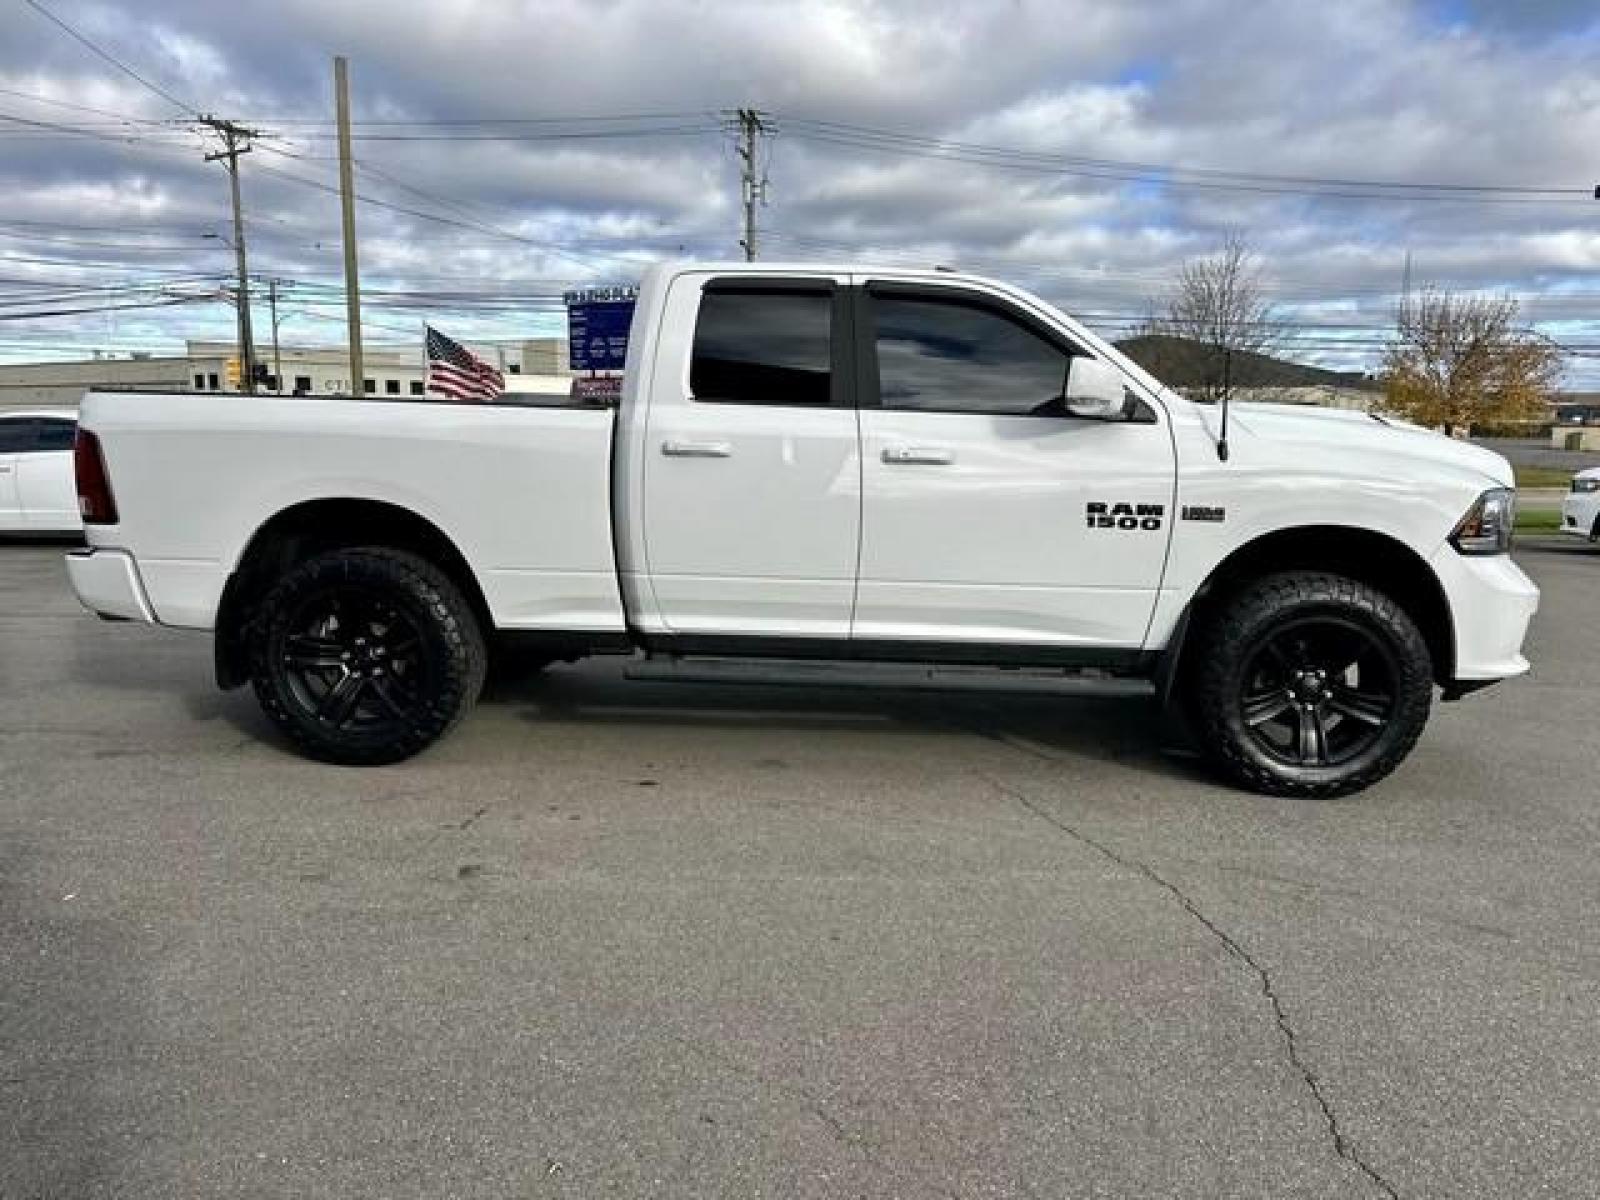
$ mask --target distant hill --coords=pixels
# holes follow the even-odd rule
[[[1116,347],[1171,388],[1218,386],[1223,378],[1223,355],[1211,345],[1172,335],[1144,334],[1117,341]],[[1235,351],[1228,371],[1231,386],[1243,388],[1277,387],[1292,388],[1332,387],[1380,392],[1382,384],[1360,372],[1339,372],[1246,351]]]

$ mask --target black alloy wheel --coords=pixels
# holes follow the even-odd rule
[[[374,765],[407,759],[437,740],[468,711],[482,690],[487,661],[483,633],[471,606],[448,575],[415,554],[383,547],[360,547],[324,552],[295,565],[261,601],[247,630],[252,684],[264,711],[303,752],[316,759],[350,765]]]
[[[418,626],[382,595],[362,586],[336,583],[307,595],[287,619],[281,654],[289,692],[305,717],[327,725],[332,730],[368,733],[400,729],[417,714],[428,682]]]
[[[1310,571],[1267,575],[1213,601],[1200,618],[1185,650],[1184,685],[1191,720],[1200,736],[1200,748],[1226,776],[1252,790],[1275,795],[1329,798],[1357,791],[1390,774],[1409,753],[1426,723],[1433,695],[1433,665],[1428,646],[1411,615],[1375,587],[1344,576]]]
[[[1381,739],[1395,713],[1399,672],[1392,649],[1366,628],[1350,620],[1331,615],[1288,622],[1267,637],[1245,664],[1245,684],[1239,699],[1241,719],[1262,752],[1280,762],[1299,767],[1337,766],[1361,755]]]

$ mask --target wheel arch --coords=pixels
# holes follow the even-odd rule
[[[492,616],[473,570],[455,542],[433,522],[400,504],[361,498],[319,498],[294,504],[269,517],[251,536],[224,586],[214,627],[215,669],[218,685],[226,690],[242,685],[249,676],[244,635],[259,602],[276,579],[296,563],[319,553],[356,546],[376,546],[408,551],[422,557],[444,572],[462,591],[486,635],[493,631]]]
[[[1216,565],[1199,588],[1182,615],[1157,670],[1163,702],[1169,699],[1184,670],[1190,635],[1196,621],[1251,580],[1282,571],[1313,570],[1336,573],[1366,583],[1392,598],[1414,620],[1428,647],[1435,681],[1445,687],[1454,678],[1455,630],[1448,599],[1436,573],[1418,553],[1399,539],[1370,529],[1333,525],[1285,527],[1262,535],[1238,547]]]

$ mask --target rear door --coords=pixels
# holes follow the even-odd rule
[[[672,635],[848,639],[860,529],[861,458],[851,375],[848,290],[843,279],[826,277],[725,278],[685,275],[675,280],[667,296],[663,330],[693,331],[687,342],[664,334],[648,396],[642,463],[643,549],[655,616],[643,623]]]
[[[23,528],[23,518],[17,482],[17,455],[25,446],[31,448],[34,440],[33,418],[9,417],[0,415],[0,531],[16,531]]]
[[[1122,653],[1142,647],[1157,596],[1171,527],[1176,458],[1164,411],[1135,399],[1132,421],[1105,422],[1067,416],[1061,399],[1073,360],[1089,353],[1041,316],[1006,297],[957,286],[868,284],[860,311],[864,496],[861,563],[853,637],[859,641],[912,641],[1015,651],[1021,659],[1093,659],[1102,652]]]
[[[72,452],[77,423],[69,418],[44,417],[35,419],[33,448],[17,454],[15,474],[24,528],[42,532],[70,532],[81,528],[82,524],[78,509]]]

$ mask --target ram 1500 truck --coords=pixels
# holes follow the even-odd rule
[[[1359,413],[1236,403],[1230,415],[1175,394],[1083,326],[1030,294],[996,281],[956,273],[764,264],[653,267],[640,286],[617,408],[564,400],[490,405],[93,392],[83,401],[75,468],[89,547],[67,558],[82,603],[99,614],[214,632],[217,681],[226,689],[249,681],[268,715],[305,754],[349,765],[398,761],[433,743],[474,704],[492,650],[511,635],[549,660],[599,653],[631,653],[644,673],[700,667],[857,672],[983,673],[1018,681],[1056,672],[1103,680],[1148,679],[1161,698],[1186,706],[1201,747],[1232,780],[1265,792],[1323,797],[1357,790],[1391,772],[1420,736],[1437,686],[1448,700],[1529,668],[1520,648],[1539,593],[1509,557],[1514,479],[1504,458],[1432,433]]]

